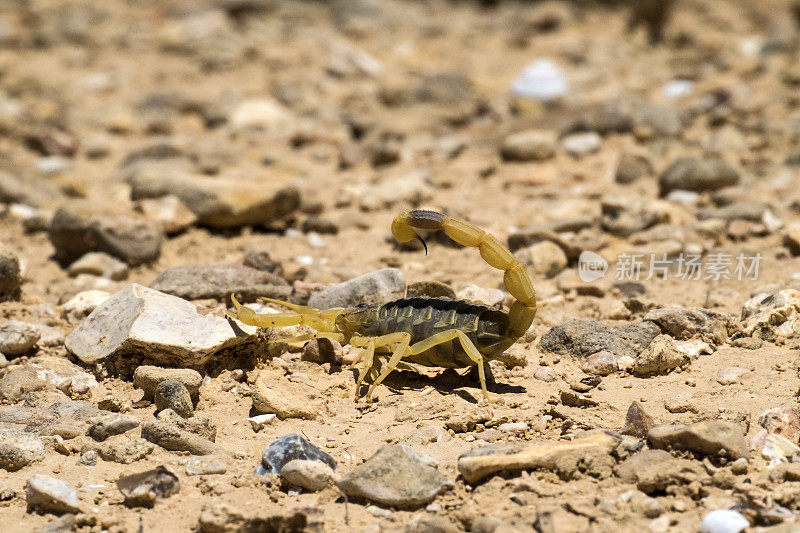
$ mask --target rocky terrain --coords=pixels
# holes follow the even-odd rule
[[[507,1],[485,2],[334,0],[328,2],[267,0],[156,1],[8,0],[0,3],[0,531],[540,532],[617,531],[680,532],[800,531],[800,98],[800,4],[796,1]],[[412,207],[433,208],[480,225],[506,244],[528,268],[538,294],[539,314],[525,336],[489,366],[491,403],[484,402],[475,371],[423,368],[398,370],[376,389],[374,404],[354,400],[356,348],[330,341],[279,342],[303,329],[260,330],[225,317],[233,295],[260,313],[277,312],[263,297],[326,308],[412,296],[457,297],[507,309],[512,301],[497,271],[441,234],[426,235],[429,248],[393,242],[388,226],[397,212]]]

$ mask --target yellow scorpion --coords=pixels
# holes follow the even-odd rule
[[[375,352],[391,353],[388,363],[369,387],[365,398],[368,403],[375,388],[403,361],[429,367],[462,368],[477,365],[483,397],[490,402],[486,386],[484,362],[499,355],[518,340],[529,328],[536,314],[535,292],[528,273],[509,250],[494,237],[473,224],[431,210],[407,210],[394,218],[390,230],[400,243],[416,239],[426,244],[415,229],[435,230],[443,229],[450,238],[463,246],[479,248],[481,257],[491,266],[503,271],[505,288],[516,299],[507,313],[487,306],[480,302],[424,297],[399,299],[385,304],[360,304],[354,307],[322,310],[272,299],[266,300],[288,307],[292,312],[273,314],[258,314],[232,298],[235,309],[229,316],[246,324],[262,327],[278,327],[304,324],[317,332],[285,340],[291,342],[324,337],[364,349],[353,365],[363,361],[364,365],[356,384],[355,397],[357,401],[363,380],[376,365]]]

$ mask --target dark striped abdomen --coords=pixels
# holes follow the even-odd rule
[[[377,321],[364,329],[359,333],[366,336],[377,336],[398,332],[406,332],[411,334],[411,344],[424,340],[439,332],[455,329],[463,331],[483,355],[491,355],[497,352],[494,348],[498,341],[505,340],[508,326],[508,318],[505,313],[480,304],[459,300],[420,297],[396,300],[380,306]],[[403,359],[424,366],[459,368],[474,365],[464,351],[458,338],[435,346],[432,350]]]

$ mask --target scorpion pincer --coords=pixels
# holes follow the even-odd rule
[[[361,304],[354,307],[322,310],[272,299],[267,300],[289,308],[291,312],[275,314],[258,314],[232,298],[235,309],[229,316],[246,324],[262,327],[276,327],[304,324],[316,332],[286,340],[299,341],[315,338],[329,338],[364,349],[353,365],[364,363],[356,384],[355,396],[358,400],[363,379],[381,364],[375,360],[375,352],[392,353],[387,364],[368,388],[365,401],[370,402],[373,391],[400,363],[412,363],[428,367],[459,368],[477,366],[483,396],[488,401],[484,363],[500,355],[528,330],[536,314],[535,292],[527,272],[510,251],[493,236],[471,223],[430,210],[408,210],[395,217],[391,226],[394,237],[402,243],[416,238],[424,243],[416,229],[443,230],[452,240],[464,246],[478,248],[481,256],[489,265],[503,271],[504,286],[515,299],[508,312],[489,307],[479,302],[423,297],[401,299],[382,304]]]

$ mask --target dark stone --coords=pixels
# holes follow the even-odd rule
[[[256,474],[263,475],[268,473],[279,474],[285,464],[296,459],[321,461],[336,471],[336,461],[328,454],[324,452],[310,442],[301,435],[296,433],[291,433],[279,438],[268,445],[262,452],[262,462],[256,469]]]
[[[122,477],[117,482],[117,486],[125,498],[125,505],[132,507],[152,507],[157,498],[165,498],[178,493],[180,489],[180,483],[178,478],[163,466],[159,466],[155,469]]]
[[[539,347],[544,350],[560,354],[583,358],[598,352],[605,350],[620,356],[629,356],[634,358],[649,345],[652,340],[660,333],[659,327],[650,322],[620,326],[607,326],[598,322],[582,319],[571,319],[560,325],[552,328],[542,337]]]

